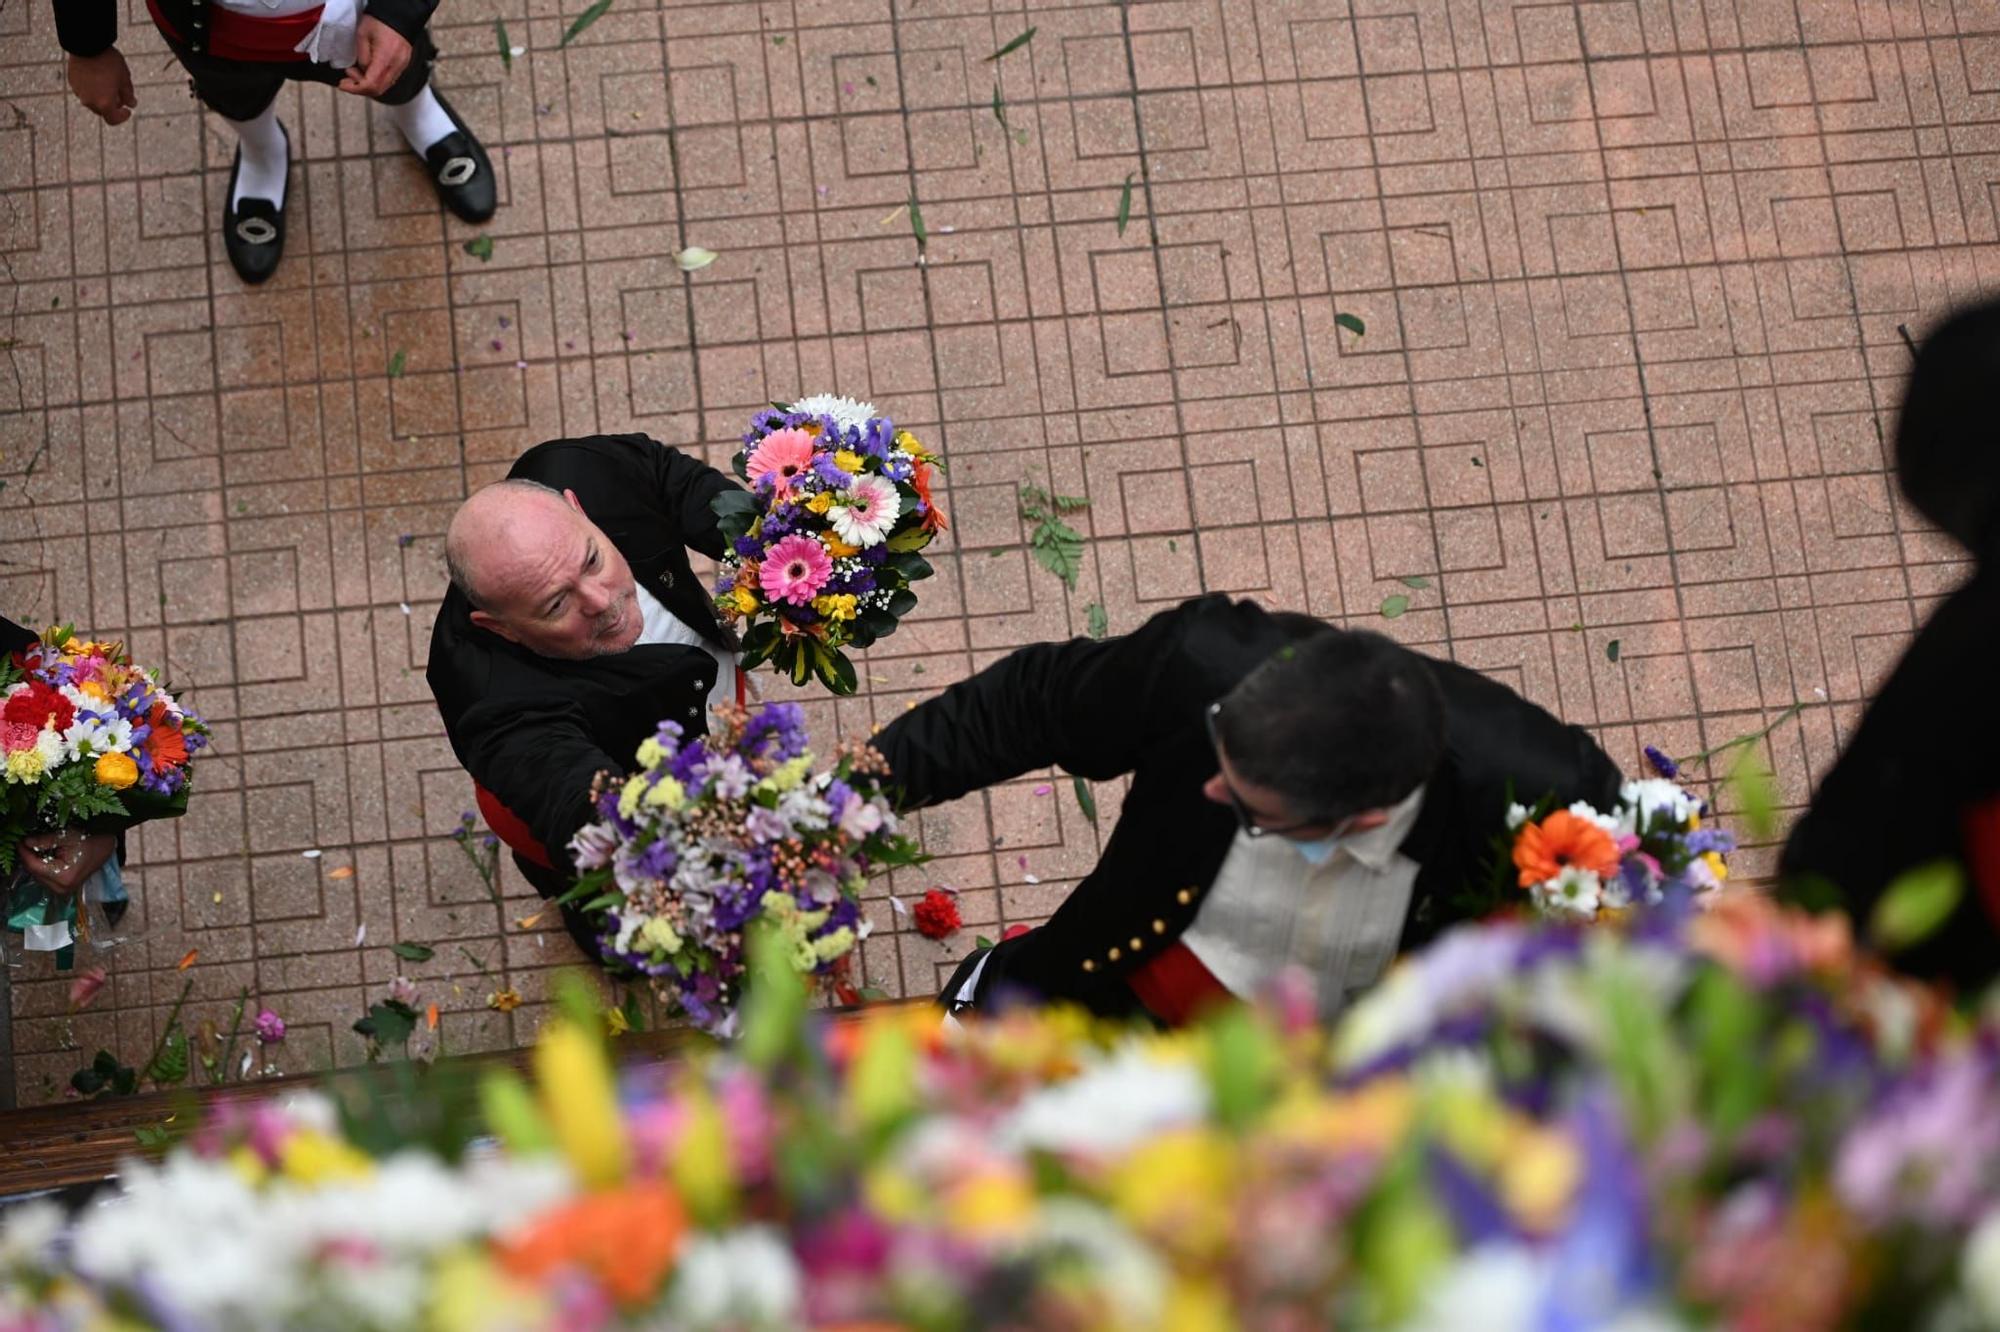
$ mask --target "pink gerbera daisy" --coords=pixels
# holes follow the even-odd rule
[[[771,479],[775,496],[782,498],[788,496],[796,479],[811,470],[814,451],[813,437],[801,429],[787,428],[773,432],[759,442],[747,461],[747,475],[753,486],[761,486],[767,476]]]
[[[760,571],[760,584],[769,599],[788,601],[795,605],[807,605],[831,577],[832,563],[823,544],[814,538],[795,534],[782,539],[768,550]]]

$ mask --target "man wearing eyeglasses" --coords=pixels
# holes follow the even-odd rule
[[[1095,781],[1131,776],[1129,793],[1099,862],[1046,924],[964,959],[941,1000],[953,1012],[1019,999],[1077,1002],[1106,1017],[1145,1014],[1174,1026],[1220,998],[1258,994],[1290,966],[1310,974],[1327,1017],[1382,974],[1397,952],[1422,942],[1478,899],[1466,891],[1486,878],[1510,800],[1610,803],[1621,783],[1618,769],[1589,736],[1475,671],[1410,651],[1381,636],[1211,595],[1166,611],[1123,638],[1029,645],[905,714],[875,737],[908,809],[932,805],[1052,764]]]

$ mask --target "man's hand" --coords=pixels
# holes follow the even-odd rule
[[[412,57],[411,42],[377,19],[364,15],[356,29],[356,63],[337,86],[340,91],[370,97],[378,97],[387,92],[406,69]]]
[[[126,60],[114,45],[96,56],[86,57],[72,55],[68,57],[68,82],[81,104],[114,127],[130,119],[137,97]]]
[[[116,835],[108,833],[89,833],[80,828],[70,827],[57,832],[30,833],[19,844],[20,863],[29,875],[51,891],[63,895],[72,893],[101,867],[116,849]]]

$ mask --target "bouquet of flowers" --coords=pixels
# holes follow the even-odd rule
[[[1840,919],[1810,920],[1739,893],[1704,911],[1635,912],[1629,927],[1587,929],[1532,918],[1461,926],[1403,964],[1330,1033],[1311,1025],[1309,1004],[1227,1009],[1168,1040],[1050,1011],[1004,1015],[947,1034],[928,1005],[811,1025],[800,994],[757,989],[744,1042],[671,1065],[612,1070],[601,1015],[562,999],[533,1056],[533,1086],[505,1068],[483,1070],[478,1104],[499,1148],[469,1147],[467,1125],[343,1119],[317,1094],[252,1108],[229,1104],[157,1162],[128,1162],[115,1193],[70,1219],[53,1203],[31,1203],[0,1218],[0,1326],[167,1328],[664,1328],[1178,1329],[1182,1332],[1359,1327],[1411,1332],[1967,1329],[2000,1326],[2000,1027],[1942,1022],[1941,1001],[1855,953]]]
[[[786,938],[791,967],[840,992],[856,945],[869,933],[857,900],[870,872],[922,861],[915,844],[898,833],[895,815],[878,782],[887,765],[866,745],[843,745],[831,769],[816,773],[798,704],[770,704],[758,710],[720,709],[707,737],[684,742],[681,727],[668,721],[637,750],[637,773],[596,793],[598,820],[583,827],[570,844],[580,876],[567,898],[599,920],[605,960],[646,976],[670,1007],[718,1035],[731,1032],[745,966],[745,935],[754,921],[770,921]]]
[[[940,459],[865,402],[819,394],[757,414],[733,463],[752,488],[727,491],[714,504],[728,549],[714,590],[723,621],[748,625],[742,636],[744,668],[768,661],[798,685],[815,675],[837,695],[856,691],[856,672],[844,649],[867,646],[890,633],[917,602],[909,586],[934,572],[919,553],[947,523],[930,490]]]
[[[1626,781],[1614,809],[1603,813],[1580,801],[1564,809],[1510,805],[1507,817],[1509,835],[1504,862],[1540,913],[1558,918],[1584,920],[1661,902],[1670,890],[1679,889],[1704,902],[1728,875],[1724,854],[1735,846],[1729,832],[1703,825],[1704,804],[1670,779]]]
[[[0,872],[11,876],[17,867],[22,839],[39,831],[78,826],[102,832],[185,811],[193,758],[208,742],[207,726],[161,686],[155,673],[134,663],[120,644],[82,639],[69,628],[60,626],[0,665]],[[52,931],[64,948],[77,918],[77,894],[55,895],[23,878],[9,895],[7,924],[14,929]]]

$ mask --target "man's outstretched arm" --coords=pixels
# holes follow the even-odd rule
[[[1190,722],[1210,682],[1186,644],[1192,630],[1203,619],[1232,614],[1234,608],[1223,598],[1205,598],[1157,615],[1129,635],[1103,640],[1080,639],[1026,646],[897,718],[872,741],[892,767],[892,783],[904,808],[930,806],[1052,764],[1091,780],[1107,780],[1134,770],[1147,750],[1170,729]]]

